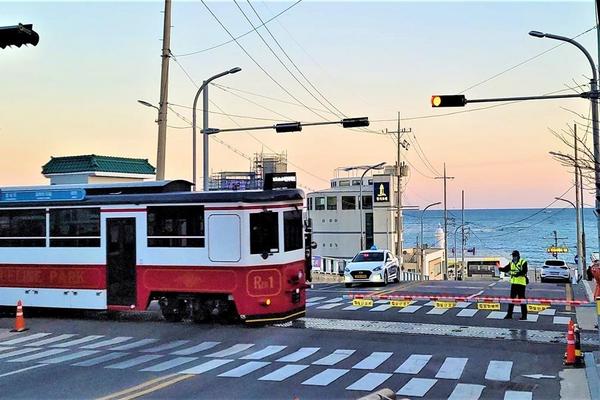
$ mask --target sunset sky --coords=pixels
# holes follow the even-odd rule
[[[430,95],[463,93],[470,98],[572,93],[568,86],[587,85],[591,72],[584,55],[571,45],[562,45],[526,63],[517,65],[556,46],[560,42],[529,37],[530,29],[573,37],[590,30],[577,38],[597,58],[594,1],[546,2],[370,2],[324,2],[304,0],[266,26],[311,84],[302,77],[263,28],[259,32],[298,79],[330,109],[334,106],[348,116],[369,116],[372,131],[395,130],[397,111],[402,115],[401,127],[412,128],[410,149],[402,154],[412,165],[404,203],[419,206],[442,199],[442,181],[433,179],[446,162],[448,174],[456,178],[448,184],[450,207],[460,207],[460,191],[465,189],[467,208],[544,207],[572,186],[571,172],[550,157],[548,151],[570,151],[551,134],[583,121],[574,114],[589,115],[589,102],[580,98],[516,103],[484,110],[480,104],[458,109],[431,109]],[[47,183],[39,171],[51,156],[94,154],[147,158],[156,166],[156,110],[137,104],[139,98],[158,105],[163,2],[0,2],[0,26],[32,22],[41,39],[37,47],[0,49],[0,140],[0,186]],[[214,74],[239,65],[243,72],[222,78],[217,83],[234,89],[210,88],[211,110],[232,115],[211,114],[210,127],[262,126],[292,120],[311,122],[340,119],[327,111],[287,72],[254,31],[238,42],[293,98],[275,83],[234,43],[191,55],[184,55],[226,42],[231,39],[200,1],[173,1],[171,50],[179,64],[171,60],[169,100],[174,110],[190,121],[192,100],[197,89],[183,71],[197,83]],[[313,190],[327,187],[336,167],[381,162],[395,163],[395,147],[390,136],[334,127],[306,127],[301,133],[278,135],[273,131],[222,133],[217,138],[229,146],[211,140],[211,171],[247,170],[254,152],[288,151],[289,169],[297,172],[300,184]],[[170,110],[168,122],[166,178],[192,179],[192,154],[190,125]],[[235,37],[253,28],[233,2],[208,1],[207,5]],[[251,1],[264,21],[290,6],[293,2]],[[237,2],[256,26],[261,23],[245,0]],[[423,161],[414,137],[433,168]]]

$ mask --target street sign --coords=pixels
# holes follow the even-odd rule
[[[456,304],[456,302],[450,301],[436,301],[435,304],[435,308],[453,308]]]
[[[372,307],[373,305],[373,300],[367,299],[353,299],[352,304],[353,306],[362,307]]]
[[[574,257],[574,263],[577,264],[579,263],[579,257],[580,256],[576,255]]]
[[[47,201],[64,201],[68,200],[73,201],[79,201],[84,199],[86,194],[84,189],[48,189],[46,190],[4,190],[0,191],[0,202],[24,202]]]
[[[396,307],[403,308],[409,306],[412,302],[409,300],[392,300],[391,299],[390,304],[392,307]]]
[[[530,312],[540,312],[545,310],[549,308],[549,305],[545,304],[528,304],[527,306],[527,310]]]
[[[547,253],[556,253],[554,254],[561,253],[568,253],[569,250],[568,247],[564,246],[551,246],[547,248]]]
[[[477,309],[480,310],[493,310],[498,311],[502,308],[500,308],[500,303],[477,303]]]

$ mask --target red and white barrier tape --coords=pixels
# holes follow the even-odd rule
[[[479,297],[465,296],[439,295],[392,295],[384,294],[380,295],[374,294],[349,294],[342,296],[345,299],[385,300],[394,301],[413,301],[417,300],[438,301],[458,302],[483,303],[523,304],[563,305],[578,306],[593,304],[586,300],[573,300],[561,299],[539,298],[515,299],[508,297],[497,297],[483,296]]]

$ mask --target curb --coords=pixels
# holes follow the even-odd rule
[[[586,352],[584,355],[585,363],[586,366],[585,369],[589,392],[590,392],[591,400],[600,400],[600,378],[594,354],[590,352]]]

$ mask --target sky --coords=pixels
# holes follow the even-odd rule
[[[571,151],[551,134],[578,123],[580,132],[587,130],[587,123],[575,114],[589,115],[589,100],[569,99],[523,102],[484,109],[485,105],[468,105],[463,109],[431,109],[430,95],[464,93],[469,99],[546,94],[551,92],[574,93],[569,87],[588,84],[591,72],[585,57],[573,46],[528,36],[531,29],[572,37],[585,33],[577,38],[597,60],[594,1],[477,2],[333,1],[301,1],[267,25],[277,44],[264,28],[257,29],[282,63],[254,32],[226,45],[199,52],[231,40],[224,27],[236,37],[253,29],[234,2],[173,1],[169,97],[166,179],[192,179],[191,104],[199,83],[215,74],[238,65],[243,70],[214,82],[227,87],[210,86],[210,126],[220,129],[259,126],[288,121],[314,122],[340,119],[340,112],[348,116],[367,116],[372,121],[368,131],[350,130],[337,126],[307,127],[300,133],[276,134],[273,130],[221,133],[210,144],[210,171],[249,170],[254,153],[288,152],[289,170],[297,171],[299,184],[308,190],[326,189],[337,167],[397,161],[394,140],[382,130],[396,130],[398,112],[410,146],[401,157],[410,164],[410,175],[405,182],[404,204],[422,206],[443,199],[442,181],[435,178],[447,164],[449,208],[459,208],[463,189],[467,208],[544,208],[558,196],[573,198],[572,173],[547,154],[551,151]],[[159,104],[163,1],[106,2],[9,2],[0,0],[0,26],[31,22],[40,36],[39,46],[0,49],[0,144],[0,186],[47,184],[40,168],[53,156],[93,154],[146,158],[156,166],[157,110],[137,104],[137,99]],[[263,22],[291,6],[294,2],[250,0]],[[239,6],[256,27],[261,22],[246,0],[238,0]],[[593,197],[587,193],[586,203],[591,204]]]

